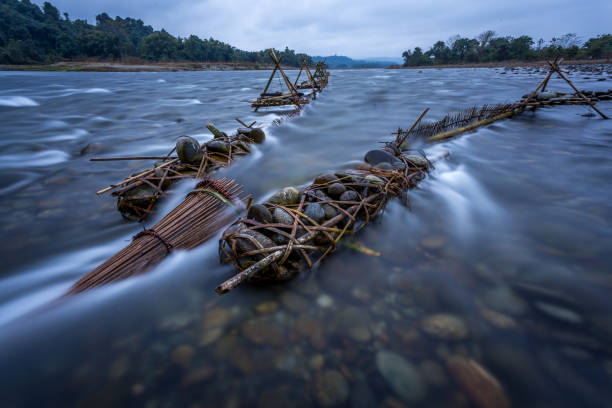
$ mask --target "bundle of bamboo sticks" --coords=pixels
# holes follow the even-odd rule
[[[189,193],[183,202],[150,229],[145,229],[134,236],[133,240],[129,245],[75,283],[67,293],[72,294],[80,292],[105,284],[130,277],[144,272],[161,261],[175,249],[191,249],[205,242],[213,236],[235,216],[231,208],[242,206],[239,197],[242,187],[230,179],[223,178],[218,180],[207,179],[199,183],[194,191]]]

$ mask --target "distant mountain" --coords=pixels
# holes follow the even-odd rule
[[[312,57],[314,63],[324,60],[330,68],[384,68],[394,64],[401,64],[404,59],[389,57],[376,57],[356,60],[346,56],[339,56],[336,55],[332,56],[328,56],[324,57],[320,56],[316,56]]]

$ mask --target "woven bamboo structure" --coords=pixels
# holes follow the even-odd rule
[[[249,214],[235,221],[223,234],[220,241],[220,257],[222,262],[231,262],[239,272],[217,287],[216,291],[220,294],[226,293],[246,281],[252,282],[289,279],[299,272],[310,268],[335,249],[340,239],[347,234],[353,234],[360,230],[380,213],[389,199],[393,197],[404,197],[405,190],[413,187],[424,178],[431,164],[426,158],[414,156],[399,156],[397,168],[388,170],[373,168],[366,170],[357,170],[319,176],[313,183],[297,193],[293,203],[287,204],[278,204],[274,197],[259,207],[257,212],[249,210]],[[264,222],[269,215],[273,222]]]
[[[206,179],[200,182],[194,190],[190,192],[182,203],[151,228],[142,230],[135,235],[131,243],[122,250],[77,281],[70,289],[67,294],[73,294],[85,291],[106,284],[127,278],[144,272],[160,262],[173,251],[182,249],[186,250],[191,249],[205,242],[215,235],[220,229],[232,220],[235,215],[231,207],[242,207],[239,197],[242,187],[229,179],[223,178],[218,180],[212,179]]]
[[[257,99],[249,102],[256,112],[263,107],[295,106],[299,110],[312,99],[316,99],[317,91],[321,91],[327,84],[329,73],[325,78],[324,84],[319,78],[311,74],[305,60],[303,61],[294,84],[292,83],[282,68],[280,64],[282,60],[282,55],[278,58],[271,48],[269,54],[275,66],[263,91]],[[281,76],[282,80],[281,84],[284,83],[287,89],[286,91],[274,92],[268,92],[273,80],[277,73]],[[301,74],[305,70],[309,80],[299,85],[297,83]],[[303,90],[310,89],[313,91],[309,94],[305,94],[297,90]]]
[[[166,193],[173,183],[181,179],[199,177],[212,174],[218,169],[229,166],[239,157],[250,154],[252,144],[256,142],[247,135],[254,128],[255,122],[248,125],[240,120],[235,119],[245,127],[238,130],[235,135],[228,135],[219,131],[211,122],[207,126],[215,138],[201,145],[202,159],[199,164],[183,163],[177,157],[172,155],[176,148],[172,149],[167,156],[153,157],[138,157],[90,159],[94,161],[125,160],[141,160],[146,159],[159,160],[153,168],[131,176],[117,183],[98,191],[98,195],[111,191],[113,196],[117,197],[117,208],[124,217],[131,220],[143,221],[153,210],[155,205]]]

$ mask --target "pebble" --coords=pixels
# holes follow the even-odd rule
[[[257,305],[255,309],[258,313],[267,314],[275,312],[278,308],[278,303],[273,301],[265,301]]]
[[[403,165],[403,163],[393,155],[383,150],[377,149],[376,150],[372,150],[366,153],[364,160],[367,163],[373,166],[376,166],[381,163],[387,163],[394,167],[398,167]]]
[[[312,379],[311,384],[313,394],[320,405],[327,407],[342,404],[346,402],[349,396],[349,386],[344,376],[337,371],[331,370],[324,370],[315,374]]]
[[[309,204],[304,212],[304,214],[314,221],[315,223],[320,224],[325,218],[325,212],[320,203],[312,203],[310,204]]]
[[[293,217],[286,211],[284,209],[277,207],[275,207],[273,211],[273,215],[272,216],[274,223],[285,224],[291,225],[294,221]]]
[[[359,198],[357,192],[356,192],[353,190],[348,190],[342,194],[339,199],[341,201],[358,201]]]
[[[443,367],[435,361],[430,360],[426,360],[421,362],[419,366],[420,371],[426,379],[429,384],[437,386],[443,386],[447,384],[448,380]]]
[[[316,177],[313,184],[320,185],[328,184],[332,183],[338,179],[335,175],[329,173],[325,173]]]
[[[514,329],[518,328],[516,321],[512,318],[508,316],[490,309],[482,308],[480,311],[481,315],[491,324],[497,328],[506,330],[510,329]]]
[[[158,329],[164,331],[176,331],[186,327],[193,321],[193,315],[189,313],[180,313],[165,318],[158,324]]]
[[[177,139],[176,146],[177,154],[181,162],[187,164],[199,164],[201,161],[203,156],[200,145],[197,140],[189,136],[182,136]]]
[[[346,187],[341,183],[334,183],[329,186],[327,191],[329,196],[333,198],[337,198],[341,196],[346,190]]]
[[[339,312],[336,317],[336,326],[337,330],[344,334],[346,334],[352,339],[359,342],[367,342],[371,340],[371,332],[369,328],[370,319],[369,318],[366,310],[355,307],[347,307]]]
[[[208,329],[216,327],[223,326],[229,322],[232,316],[231,310],[219,307],[210,310],[206,312],[204,319],[204,329]]]
[[[179,364],[185,367],[189,365],[194,354],[194,349],[190,345],[181,345],[177,347],[172,351],[171,356],[171,360],[175,363]]]
[[[120,378],[128,372],[129,368],[129,360],[127,356],[121,356],[114,360],[109,369],[109,377],[115,380]]]
[[[284,341],[284,333],[276,326],[268,322],[257,319],[258,320],[253,320],[243,326],[243,333],[247,339],[256,344],[281,345]]]
[[[253,204],[249,209],[247,214],[247,218],[266,224],[268,223],[272,223],[273,221],[272,215],[271,215],[269,210],[264,205],[260,204]]]
[[[213,377],[215,370],[212,366],[206,365],[201,367],[200,367],[190,371],[183,377],[181,384],[184,387],[188,387],[192,385],[197,384],[204,382]]]
[[[300,312],[309,308],[310,303],[307,299],[302,296],[295,293],[294,292],[284,291],[281,297],[281,301],[287,308],[293,312]]]
[[[439,249],[443,247],[446,243],[447,242],[447,238],[443,236],[431,236],[425,238],[421,241],[421,245],[426,248],[429,249]]]
[[[325,362],[325,357],[321,354],[314,354],[309,360],[309,366],[314,370],[318,370],[322,368]]]
[[[379,350],[376,355],[376,365],[380,373],[397,395],[401,397],[406,403],[417,403],[425,398],[427,391],[427,385],[414,365],[406,360],[401,356],[389,350]]]
[[[380,185],[384,185],[385,183],[385,181],[379,177],[371,174],[367,174],[369,175],[365,176],[365,182],[366,180],[369,184]]]
[[[422,156],[418,155],[404,155],[403,157],[408,161],[414,165],[421,168],[426,168],[430,165],[429,164],[428,160]]]
[[[557,320],[565,322],[571,324],[580,324],[584,321],[581,316],[575,312],[566,308],[548,303],[542,302],[535,302],[534,305],[539,311]]]
[[[330,219],[338,215],[338,211],[335,208],[328,204],[324,204],[322,207],[325,213],[325,219]]]
[[[294,187],[285,187],[274,194],[268,201],[271,203],[279,205],[290,205],[297,204],[300,199],[300,192]]]
[[[306,315],[300,315],[296,320],[294,328],[296,333],[300,336],[308,339],[313,348],[319,350],[323,350],[326,345],[323,328],[322,327],[319,320]]]
[[[422,330],[429,335],[444,340],[460,340],[465,339],[468,335],[468,329],[464,321],[457,317],[449,314],[437,314],[426,317],[421,323]]]
[[[209,345],[213,343],[219,339],[223,334],[224,330],[220,327],[216,327],[216,328],[209,329],[204,331],[200,337],[199,346],[204,347]]]
[[[451,375],[477,407],[482,408],[509,408],[511,404],[502,387],[496,378],[483,367],[473,360],[458,356],[453,356],[448,359],[446,363]]]
[[[239,129],[239,133],[246,135],[247,137],[255,143],[259,144],[264,142],[265,138],[265,133],[262,129],[258,128],[255,128],[251,129]]]
[[[324,294],[318,297],[316,301],[319,306],[323,308],[328,308],[332,306],[334,302],[332,298],[328,295]]]
[[[220,140],[212,140],[206,143],[206,147],[208,151],[221,153],[225,154],[229,153],[229,149],[230,147],[228,143],[224,141]]]
[[[247,230],[242,230],[241,234],[252,236],[263,248],[275,246],[274,242],[269,238],[261,233],[254,230]],[[247,252],[258,249],[261,249],[252,242],[252,241],[245,238],[237,238],[236,241],[239,252]]]

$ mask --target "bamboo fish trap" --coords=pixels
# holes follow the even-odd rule
[[[135,235],[129,245],[75,283],[66,294],[73,294],[142,273],[160,262],[173,251],[181,249],[188,250],[200,245],[212,237],[236,215],[231,208],[241,208],[242,204],[239,198],[242,187],[229,179],[223,178],[218,180],[212,179],[206,179],[197,184],[196,188],[188,194],[184,201],[161,220],[151,228],[143,230]]]
[[[252,144],[264,142],[265,134],[261,129],[252,126],[257,122],[253,122],[249,125],[236,118],[244,127],[237,130],[235,135],[228,135],[218,130],[211,122],[206,126],[215,138],[200,146],[202,155],[200,159],[194,162],[183,162],[177,157],[171,155],[176,151],[176,147],[172,149],[168,155],[157,157],[96,158],[91,161],[138,160],[159,160],[153,168],[131,176],[117,183],[98,191],[98,195],[114,190],[111,194],[117,198],[117,208],[126,219],[142,221],[152,212],[156,203],[177,180],[188,178],[199,178],[203,175],[213,173],[218,169],[231,165],[237,158],[250,154]]]

